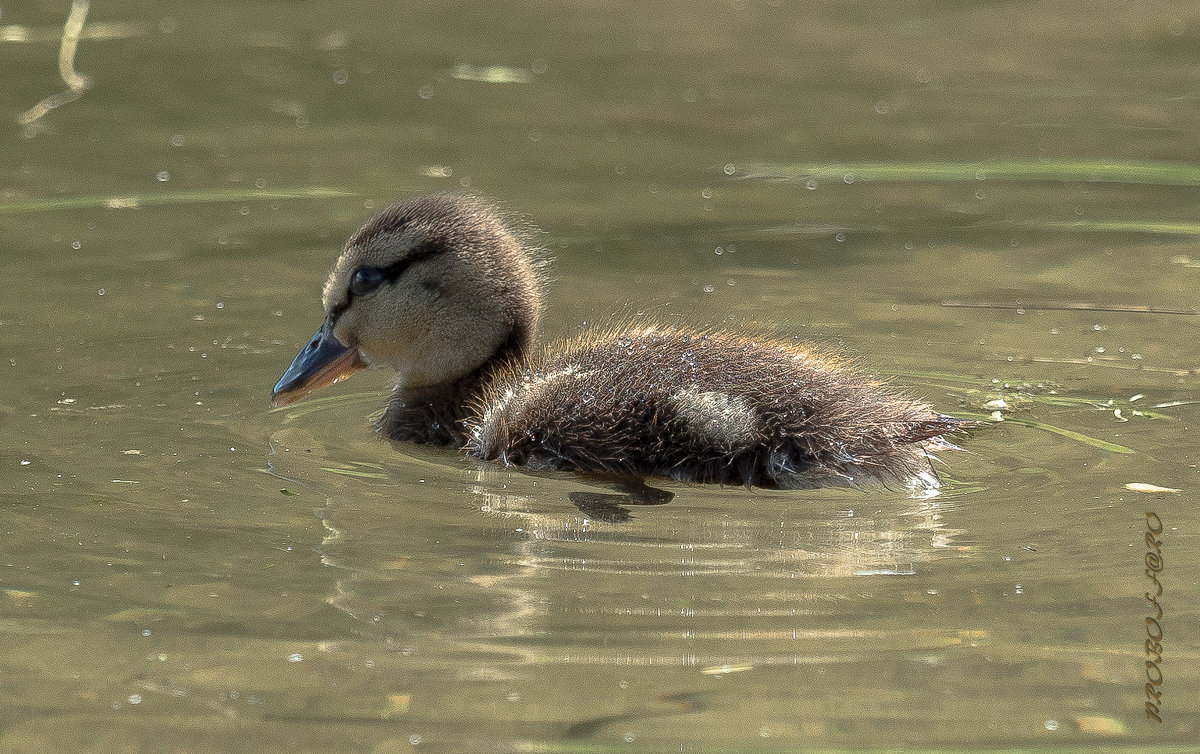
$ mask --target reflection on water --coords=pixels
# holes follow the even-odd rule
[[[942,501],[936,497],[903,501],[882,501],[876,496],[853,494],[840,501],[830,495],[818,499],[840,504],[830,518],[795,521],[795,513],[764,530],[760,519],[741,519],[726,510],[730,498],[758,496],[776,498],[774,494],[734,490],[724,495],[720,527],[705,527],[700,533],[700,541],[681,542],[675,529],[659,540],[622,536],[623,527],[590,520],[584,512],[562,510],[543,511],[545,496],[534,490],[522,495],[503,485],[498,492],[482,483],[490,476],[512,477],[510,473],[483,473],[473,494],[479,496],[481,512],[513,519],[532,541],[561,543],[551,553],[527,564],[540,569],[560,569],[612,574],[649,573],[664,575],[737,574],[794,579],[863,575],[914,574],[915,564],[969,549],[954,546],[953,537],[963,532],[945,527]],[[678,505],[691,508],[689,498],[708,495],[704,488],[678,489]],[[647,548],[660,552],[660,558],[626,556],[630,548]],[[787,495],[778,495],[782,504],[790,507],[805,504]],[[657,510],[640,510],[638,515],[643,518],[665,513]],[[579,557],[570,556],[572,543],[583,543]],[[854,505],[866,505],[868,513],[854,510]]]
[[[713,492],[697,487],[678,487],[672,504],[639,511],[635,519],[618,524],[593,521],[568,503],[568,490],[580,482],[565,474],[538,478],[491,467],[464,470],[458,482],[446,485],[471,506],[461,524],[418,532],[422,523],[405,519],[406,536],[372,525],[373,514],[345,509],[336,494],[319,514],[326,531],[319,548],[322,562],[334,569],[329,604],[360,622],[365,633],[403,636],[402,656],[425,659],[427,672],[450,672],[459,682],[524,688],[547,674],[574,673],[573,668],[673,668],[698,670],[697,679],[718,679],[753,670],[858,661],[897,640],[895,628],[846,628],[837,619],[849,602],[869,603],[870,597],[839,585],[845,579],[866,579],[863,589],[882,578],[909,578],[939,559],[973,557],[970,547],[954,544],[961,531],[949,528],[943,518],[954,515],[953,493],[921,500],[856,493],[809,492],[814,510],[798,504],[792,493]],[[562,732],[567,737],[589,737],[612,725],[696,714],[718,703],[706,700],[717,692],[695,689],[658,694],[622,711],[593,715],[581,708]],[[331,463],[312,439],[286,429],[274,439],[274,459],[290,452],[290,470],[302,482]],[[435,537],[451,560],[424,560],[398,553],[408,537]],[[973,633],[922,629],[913,632],[908,641],[938,649]],[[454,471],[419,465],[430,473],[420,484]],[[920,601],[940,601],[935,588],[914,597]],[[446,462],[455,456],[437,452],[419,455]],[[389,478],[401,476],[404,468],[384,464]],[[455,529],[487,530],[489,536],[476,538]],[[388,482],[384,495],[403,489]]]

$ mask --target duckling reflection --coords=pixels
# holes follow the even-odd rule
[[[454,195],[432,195],[405,201],[385,209],[349,238],[324,287],[325,323],[274,386],[273,405],[285,405],[368,366],[387,366],[397,371],[397,383],[378,428],[393,440],[459,447],[479,459],[519,465],[535,471],[573,470],[616,481],[632,503],[664,503],[671,495],[644,485],[646,477],[786,489],[881,484],[932,490],[939,486],[928,453],[955,447],[944,438],[965,424],[854,372],[838,360],[791,342],[725,331],[656,326],[588,332],[573,340],[538,349],[534,343],[543,303],[538,263],[484,200]],[[591,504],[608,506],[602,495]]]

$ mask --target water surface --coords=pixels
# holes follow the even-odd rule
[[[18,114],[65,87],[55,70],[65,9],[54,4],[3,7],[0,170],[0,342],[1,678],[0,750],[533,751],[1058,750],[1186,751],[1198,728],[1197,451],[1198,129],[1200,14],[1190,3],[799,3],[738,1],[726,3],[587,4],[93,3],[74,64],[94,86],[26,127]],[[570,476],[536,477],[378,438],[369,422],[389,387],[387,374],[364,374],[312,401],[270,411],[269,388],[320,321],[319,287],[344,237],[387,201],[434,189],[483,192],[544,231],[536,239],[554,261],[545,336],[568,336],[613,317],[707,325],[758,323],[845,354],[951,414],[997,418],[943,458],[944,493],[922,500],[894,491],[769,492],[667,485],[678,497],[620,524],[589,520],[566,499],[582,482]],[[1164,522],[1162,724],[1144,716],[1146,510]]]

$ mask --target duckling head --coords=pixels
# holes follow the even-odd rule
[[[518,354],[531,346],[541,309],[537,268],[493,208],[476,198],[436,194],[399,203],[382,211],[349,238],[324,287],[325,323],[295,359],[273,390],[272,405],[285,405],[368,366],[387,366],[397,370],[401,393],[454,385],[492,360]]]

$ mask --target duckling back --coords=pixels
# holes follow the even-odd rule
[[[485,393],[467,448],[473,455],[536,468],[586,471],[625,477],[666,476],[679,480],[780,488],[857,485],[872,482],[937,486],[926,451],[952,445],[938,439],[961,423],[917,402],[887,391],[836,362],[789,343],[723,332],[697,332],[654,328],[631,332],[588,336],[548,353],[493,383]]]

